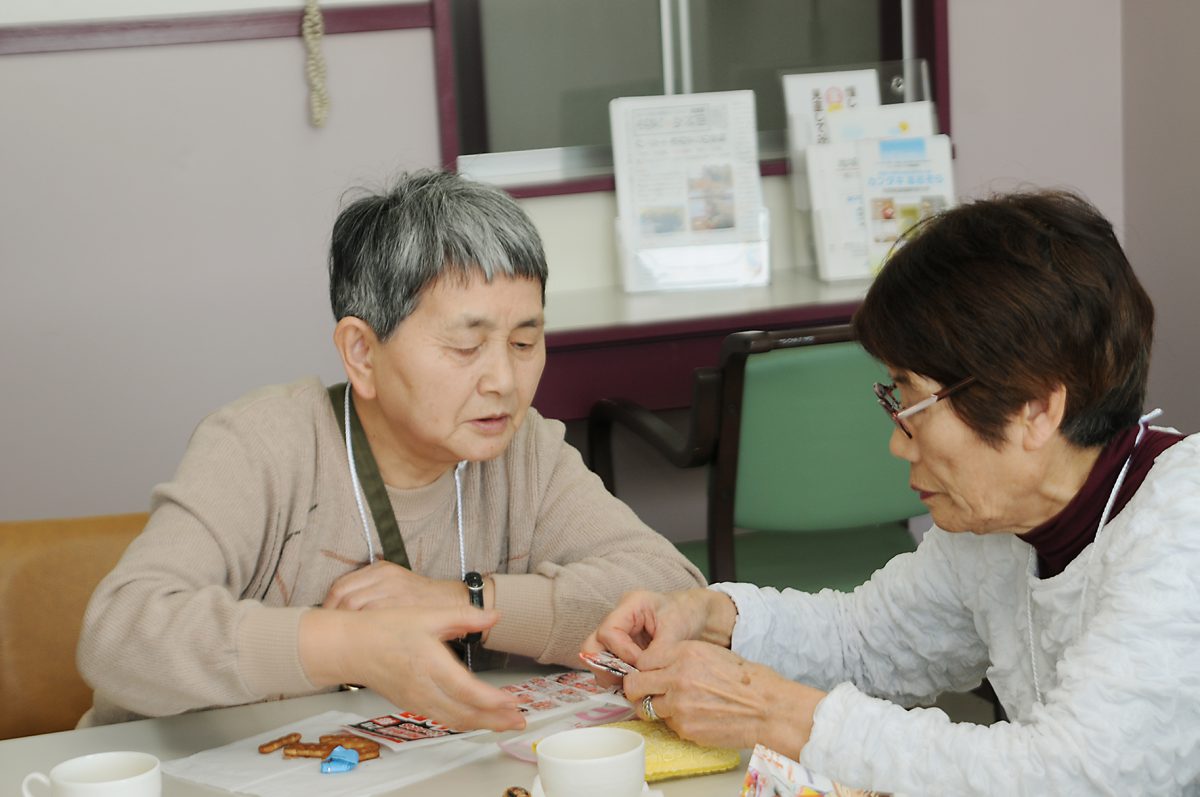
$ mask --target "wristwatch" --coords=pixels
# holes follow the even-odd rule
[[[471,605],[479,609],[484,609],[483,593],[484,589],[484,580],[480,573],[472,571],[466,574],[463,579],[468,589],[468,593]],[[482,633],[477,631],[466,634],[462,639],[463,643],[471,644],[480,642]]]

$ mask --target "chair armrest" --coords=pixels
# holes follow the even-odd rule
[[[616,492],[612,453],[611,430],[614,423],[623,425],[654,448],[676,467],[685,468],[695,467],[709,463],[714,452],[719,420],[720,372],[715,368],[696,369],[694,376],[692,405],[685,436],[642,405],[623,399],[601,399],[593,405],[588,417],[588,467],[599,475],[609,492]]]

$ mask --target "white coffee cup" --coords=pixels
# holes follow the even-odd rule
[[[546,797],[637,797],[643,793],[645,781],[645,743],[642,735],[628,729],[599,726],[566,730],[541,739],[536,748],[540,784]]]
[[[162,779],[159,759],[145,752],[121,751],[92,754],[63,761],[52,768],[48,776],[40,772],[28,774],[22,783],[23,797],[39,797],[30,790],[30,783],[37,782],[49,788],[50,797],[160,797]]]

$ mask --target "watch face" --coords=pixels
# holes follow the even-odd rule
[[[484,608],[484,582],[482,577],[478,572],[472,571],[465,574],[464,581],[468,589],[468,593],[470,604],[475,607],[480,609]],[[478,641],[481,636],[477,633],[472,633],[465,638],[470,642]]]

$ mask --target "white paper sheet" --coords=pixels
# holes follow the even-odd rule
[[[230,744],[164,763],[163,770],[168,775],[240,794],[262,797],[293,797],[304,794],[319,794],[323,797],[366,797],[419,781],[464,765],[497,751],[497,747],[490,737],[455,738],[442,744],[398,751],[381,748],[380,758],[364,762],[350,772],[321,774],[319,758],[282,759],[282,753],[260,754],[257,748],[261,744],[291,732],[300,732],[305,740],[315,741],[320,735],[344,732],[341,726],[362,720],[360,715],[331,711],[280,727]]]
[[[400,744],[382,744],[379,758],[365,761],[348,773],[320,773],[320,758],[284,759],[281,751],[261,755],[257,746],[293,732],[300,733],[304,742],[316,742],[321,735],[343,733],[348,728],[369,718],[345,712],[330,711],[220,747],[163,763],[163,771],[169,775],[241,794],[262,797],[292,797],[317,793],[325,797],[364,797],[415,783],[499,752],[494,734],[478,731]],[[523,682],[501,687],[516,696],[530,724],[573,712],[586,716],[591,709],[608,716],[630,707],[623,695],[597,685],[592,673],[570,671],[534,677]]]

